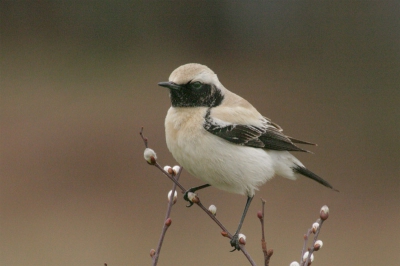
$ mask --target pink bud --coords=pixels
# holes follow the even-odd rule
[[[154,257],[154,256],[156,252],[154,249],[151,249],[150,252],[150,257]]]

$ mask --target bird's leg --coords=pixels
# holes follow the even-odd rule
[[[188,197],[188,193],[191,192],[193,193],[198,190],[211,186],[210,184],[204,184],[206,185],[196,186],[198,187],[193,187],[187,190],[184,194],[184,200],[188,201],[189,203],[190,204],[185,207],[191,207],[193,204],[194,203],[190,201]]]
[[[232,237],[230,241],[232,247],[234,247],[234,248],[231,252],[235,251],[236,250],[240,251],[239,240],[238,236],[240,232],[241,228],[245,218],[250,205],[252,200],[254,196],[250,197],[249,195],[247,199],[247,200],[242,216],[240,220],[239,225],[235,233]]]

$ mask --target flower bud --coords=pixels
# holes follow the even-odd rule
[[[239,242],[240,244],[245,245],[246,243],[246,236],[243,234],[239,234],[238,236]]]
[[[153,249],[151,249],[150,252],[150,257],[153,257],[155,255],[156,251]]]
[[[146,148],[144,152],[144,157],[147,162],[152,165],[154,165],[156,163],[157,157],[155,152],[153,152],[155,151],[149,148]]]
[[[225,231],[221,231],[221,235],[224,237],[228,237],[228,233]]]
[[[262,219],[263,218],[262,213],[262,211],[258,211],[257,213],[257,217],[260,219]]]
[[[313,223],[312,228],[312,232],[315,234],[319,227],[319,223],[315,222],[317,223]]]
[[[165,167],[164,165],[164,169],[163,167],[164,171],[166,171],[168,174],[171,168],[170,166],[166,165]]]
[[[309,255],[309,251],[308,251],[304,253],[303,257],[303,261],[306,261]],[[311,263],[314,259],[314,255],[312,254],[311,254],[310,261]]]
[[[323,221],[324,220],[328,219],[329,215],[329,209],[327,205],[325,205],[321,208],[320,213],[320,217]]]
[[[297,261],[293,261],[290,265],[291,266],[300,266],[300,265]]]
[[[200,201],[196,194],[192,192],[189,192],[188,194],[188,198],[191,202],[196,203],[200,202]]]
[[[323,242],[321,240],[317,240],[314,245],[314,250],[317,251],[321,249],[323,245]]]
[[[176,165],[172,168],[175,176],[176,175],[177,175],[180,170],[180,166]]]
[[[165,221],[165,225],[168,226],[170,226],[172,222],[171,218],[167,218]]]
[[[177,192],[175,189],[173,199],[173,204],[175,204],[177,200]],[[172,190],[170,190],[168,194],[168,202],[170,202],[171,197],[172,193]]]
[[[210,213],[213,213],[211,214],[216,215],[216,213],[217,209],[215,205],[210,205],[208,209]]]

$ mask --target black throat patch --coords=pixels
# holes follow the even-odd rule
[[[173,107],[215,107],[221,104],[224,97],[219,89],[217,89],[214,85],[204,84],[199,88],[194,88],[188,83],[184,85],[181,85],[181,89],[170,89],[170,94],[171,102]]]

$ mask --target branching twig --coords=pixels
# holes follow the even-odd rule
[[[309,254],[304,264],[304,265],[308,265],[311,261],[310,260],[315,248],[315,244],[318,239],[317,239],[321,228],[322,226],[323,220],[319,219],[318,220],[319,226],[315,233],[313,242],[309,251]]]
[[[187,190],[170,174],[161,167],[157,162],[156,155],[154,151],[148,148],[148,140],[143,134],[143,128],[142,126],[140,133],[142,139],[146,148],[145,154],[145,158],[150,165],[154,165],[157,168],[173,182],[176,186],[180,188],[182,193],[185,193]],[[200,201],[200,199],[196,196],[193,202],[203,210],[223,231],[221,233],[222,235],[231,239],[232,235],[220,221],[206,208],[204,206]],[[254,261],[246,250],[244,245],[240,245],[240,249],[245,256],[249,261],[252,266],[256,265]],[[167,217],[165,222],[164,222],[164,226],[162,234],[160,238],[159,247],[156,249],[161,249],[161,247],[165,233],[164,228],[166,227],[165,223],[167,222],[168,218]],[[157,264],[157,262],[154,264],[154,258],[156,255],[158,260],[159,251],[151,250],[150,254],[153,259],[153,265]],[[150,153],[146,154],[146,152],[148,149]]]
[[[320,232],[323,223],[329,216],[329,208],[325,205],[321,208],[320,213],[320,217],[312,226],[307,232],[304,236],[304,242],[302,251],[301,255],[300,264],[302,266],[306,266],[310,265],[313,260],[313,256],[314,251],[318,251],[322,246],[322,241],[317,239]],[[307,242],[312,232],[314,236],[313,242],[310,249],[309,247],[307,251],[306,252],[307,246]]]
[[[301,254],[301,258],[300,261],[303,262],[303,256],[305,253],[307,248],[307,244],[309,237],[312,232],[312,228],[310,228],[304,236],[304,242]]]
[[[262,236],[261,240],[262,250],[264,254],[264,264],[265,266],[269,266],[269,262],[272,255],[273,255],[273,249],[267,250],[267,245],[265,239],[264,220],[265,214],[264,209],[265,211],[265,205],[266,201],[265,200],[261,198],[262,206],[262,211],[258,211],[257,215],[261,223],[261,228]]]

